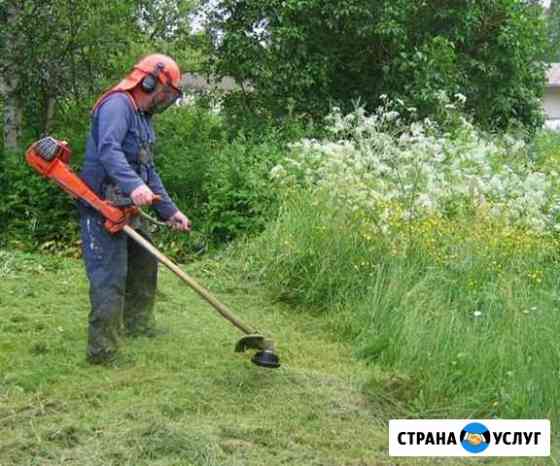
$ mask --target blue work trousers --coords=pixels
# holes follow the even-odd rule
[[[81,234],[83,255],[90,287],[90,298],[91,310],[89,316],[87,358],[94,361],[111,358],[118,349],[120,338],[123,334],[134,335],[149,334],[154,331],[155,321],[153,312],[157,282],[158,262],[150,253],[123,232],[112,234],[104,228],[104,219],[97,213],[89,209],[81,209]],[[142,236],[151,241],[147,228],[143,225],[136,229]]]

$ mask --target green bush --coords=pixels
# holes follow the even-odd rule
[[[291,113],[319,119],[328,113],[333,103],[348,111],[357,98],[371,111],[376,108],[383,93],[400,98],[410,107],[416,107],[421,116],[431,116],[439,91],[467,95],[467,108],[479,124],[491,129],[506,129],[518,123],[535,130],[542,125],[542,102],[544,75],[544,57],[547,47],[542,5],[537,2],[501,0],[418,2],[406,0],[332,0],[328,2],[320,0],[244,0],[204,0],[203,4],[210,4],[208,49],[214,74],[234,77],[240,83],[251,83],[252,91],[241,90],[227,99],[226,106],[237,118],[241,113],[257,114],[263,118],[278,118]]]
[[[245,136],[241,135],[215,155],[206,173],[205,182],[205,191],[207,195],[207,231],[215,238],[222,241],[227,241],[241,234],[258,232],[262,230],[272,215],[276,202],[276,194],[271,187],[269,173],[273,166],[279,161],[283,154],[283,144],[272,135],[267,141],[259,142],[254,142]]]
[[[289,140],[296,139],[309,131],[296,122],[289,122],[281,129],[268,126],[254,126],[245,131],[239,130],[232,132],[232,128],[221,117],[201,107],[194,106],[180,108],[167,112],[155,122],[158,139],[156,150],[157,164],[161,176],[171,196],[177,201],[178,205],[192,220],[196,230],[200,231],[206,239],[217,243],[230,240],[241,234],[260,232],[275,206],[275,195],[270,186],[269,172],[283,155]]]
[[[5,173],[4,192],[0,209],[0,218],[6,219],[4,234],[4,242],[25,249],[38,249],[49,250],[53,252],[65,250],[69,248],[75,249],[78,236],[78,217],[74,202],[71,198],[63,193],[59,187],[36,174],[27,164],[22,154],[5,154],[4,165]]]
[[[169,193],[179,207],[193,222],[195,243],[187,236],[164,231],[161,237],[169,244],[174,244],[174,251],[177,257],[192,247],[198,249],[229,240],[240,234],[256,231],[264,221],[262,217],[270,200],[265,188],[266,179],[273,162],[267,162],[265,158],[278,159],[273,143],[260,144],[253,138],[243,136],[229,141],[228,129],[221,116],[198,106],[189,106],[175,109],[167,112],[155,121],[158,140],[156,147],[156,163],[161,177]]]
[[[160,175],[168,191],[180,206],[192,215],[198,224],[204,217],[204,211],[203,207],[206,202],[205,189],[205,176],[215,154],[221,150],[226,142],[224,125],[220,117],[202,108],[194,106],[186,106],[172,109],[154,119],[157,139],[155,150],[156,163]]]
[[[36,140],[36,128],[26,127],[19,152],[0,154],[2,171],[1,178],[3,202],[0,206],[0,216],[3,220],[4,229],[0,231],[0,242],[26,250],[38,250],[51,253],[75,256],[79,255],[79,233],[78,214],[75,202],[57,186],[39,175],[27,165],[24,155],[27,147]],[[78,172],[83,158],[89,125],[87,110],[84,105],[69,101],[60,103],[59,114],[50,135],[69,142],[73,154],[70,165]]]
[[[194,223],[194,235],[183,235],[163,229],[158,233],[159,245],[177,258],[184,258],[193,252],[230,240],[239,235],[261,231],[275,206],[275,194],[270,188],[269,172],[284,153],[288,136],[293,139],[306,131],[296,124],[288,124],[281,130],[268,127],[233,134],[220,115],[196,105],[171,109],[154,120],[157,136],[155,152],[158,171],[170,195]],[[25,163],[23,148],[20,154],[5,155],[4,174],[0,174],[4,193],[0,212],[3,223],[0,235],[4,240],[28,249],[57,250],[77,254],[78,228],[77,213],[72,200],[53,184],[34,173]],[[70,143],[73,151],[72,167],[79,172],[83,158],[88,130],[87,118],[83,114],[84,108],[68,107],[58,125],[51,134]]]
[[[551,130],[541,130],[533,140],[530,147],[530,155],[531,161],[535,166],[535,168],[547,173],[560,170],[560,132]]]

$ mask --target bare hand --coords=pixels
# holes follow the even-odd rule
[[[141,185],[132,191],[130,195],[133,201],[136,206],[150,205],[154,202],[155,194],[145,185]]]
[[[168,219],[166,223],[175,229],[182,231],[190,232],[192,227],[192,223],[181,211],[177,211],[173,216]]]

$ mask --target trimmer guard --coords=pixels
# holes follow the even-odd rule
[[[244,352],[249,349],[253,349],[260,350],[270,349],[272,343],[260,335],[254,334],[252,335],[247,335],[241,338],[237,343],[235,347],[235,352]]]

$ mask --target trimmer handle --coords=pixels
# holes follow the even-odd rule
[[[115,207],[122,212],[122,216],[119,220],[115,221],[116,220],[107,217],[104,225],[106,229],[110,232],[114,234],[122,231],[125,225],[128,225],[133,217],[141,213],[141,211],[139,207],[135,205],[131,205],[127,207]],[[159,195],[155,195],[152,200],[152,204],[156,204],[161,201],[161,197]]]

